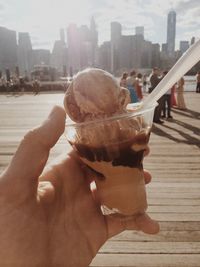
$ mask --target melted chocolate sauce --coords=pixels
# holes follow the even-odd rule
[[[144,134],[140,134],[135,136],[135,137],[128,141],[127,141],[117,144],[98,147],[94,147],[82,144],[77,143],[73,143],[71,144],[81,157],[83,157],[92,162],[96,161],[100,161],[111,162],[113,166],[125,166],[129,167],[142,169],[143,167],[142,163],[143,159],[143,156],[145,149],[142,149],[138,151],[134,151],[133,147],[131,147],[135,144],[140,145],[144,145],[148,143],[149,139],[150,133],[148,135]]]

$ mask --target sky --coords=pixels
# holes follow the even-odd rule
[[[18,32],[29,32],[31,37],[33,48],[46,48],[52,50],[54,41],[59,39],[59,32],[60,28],[66,29],[70,23],[76,23],[77,26],[84,25],[89,25],[91,17],[94,16],[99,36],[99,44],[110,39],[110,22],[115,21],[121,22],[122,28],[122,35],[128,35],[135,34],[135,26],[144,26],[144,34],[145,40],[161,44],[166,42],[167,28],[167,14],[171,9],[175,10],[177,15],[176,38],[176,47],[178,50],[180,40],[190,41],[193,36],[199,39],[200,35],[200,0],[167,0],[163,1],[157,0],[0,0],[0,25]]]

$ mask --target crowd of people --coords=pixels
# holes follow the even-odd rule
[[[0,78],[0,91],[4,92],[8,92],[13,91],[11,92],[20,91],[23,86],[25,83],[24,79],[20,78],[16,76],[10,77],[9,79],[5,79],[7,78],[3,76],[1,77]]]
[[[199,71],[196,76],[196,92],[199,93],[200,93],[200,71]]]
[[[13,93],[32,92],[36,94],[37,94],[42,91],[66,91],[68,84],[65,82],[50,82],[42,83],[38,80],[34,79],[35,80],[31,80],[27,77],[22,77],[12,76],[8,81],[3,75],[0,79],[0,92]]]
[[[145,92],[151,93],[167,73],[169,71],[161,71],[159,68],[155,67],[149,76],[145,74],[138,73],[134,70],[130,71],[130,73],[124,72],[120,80],[120,86],[124,87],[128,89],[130,93],[131,103],[135,103],[141,101],[143,98],[144,91]],[[181,110],[187,110],[184,98],[184,91],[185,81],[182,76],[181,79],[175,84],[158,100],[158,104],[155,110],[154,115],[154,119],[152,120],[156,123],[161,124],[165,123],[163,119],[173,119],[171,112],[171,108],[177,108]],[[197,85],[196,92],[200,92],[200,72],[198,72],[196,80],[197,80]]]
[[[130,93],[131,102],[134,103],[141,101],[143,97],[143,91],[142,93],[143,83],[143,75],[140,73],[136,73],[135,69],[134,71],[133,69],[129,74],[126,72],[123,73],[121,78],[120,81],[120,86],[124,87],[128,89]]]

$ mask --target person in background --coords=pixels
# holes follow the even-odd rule
[[[163,100],[162,105],[163,103],[162,112],[162,116],[160,117],[164,118],[167,118],[172,119],[173,117],[171,115],[171,98],[172,100],[171,95],[172,89],[169,89],[162,97],[162,102]],[[163,78],[168,72],[168,71],[164,71],[163,74]],[[167,113],[167,117],[166,115]]]
[[[144,74],[142,79],[143,81],[143,92],[147,92],[148,84],[148,75],[146,74]]]
[[[136,93],[139,100],[141,101],[143,97],[142,90],[142,74],[140,73],[138,73],[136,77],[135,88],[136,86]]]
[[[133,72],[132,70],[127,78],[127,89],[128,89],[130,93],[131,103],[135,103],[138,102],[138,97],[137,97],[135,85],[136,81],[136,73],[133,69]]]
[[[120,80],[120,86],[123,87],[127,88],[127,81],[128,73],[126,72],[125,71],[122,75],[122,76]]]
[[[175,94],[176,90],[176,84],[174,84],[171,89],[171,107],[176,107],[177,106],[177,102]]]
[[[6,91],[6,82],[5,77],[2,76],[0,79],[0,91],[4,91],[2,92]]]
[[[150,84],[149,93],[151,93],[155,88],[161,80],[162,78],[163,77],[159,77],[159,69],[156,67],[154,67],[151,74],[150,73],[149,81],[150,79]],[[163,99],[162,96],[158,101],[157,100],[158,104],[156,108],[155,109],[154,115],[153,122],[160,124],[164,123],[165,122],[160,119],[161,117],[161,113],[163,106]]]
[[[196,93],[200,93],[200,72],[199,70],[196,76]]]
[[[178,81],[177,86],[177,108],[182,110],[186,110],[186,106],[184,98],[184,84],[185,82],[183,77]]]
[[[162,108],[163,115],[160,117],[165,118],[172,119],[173,117],[171,115],[171,89],[169,89],[163,96],[163,110]],[[167,117],[166,115],[167,113]]]
[[[39,92],[40,90],[40,85],[39,81],[35,79],[33,82],[32,87],[33,85],[33,89],[34,91],[36,96]]]

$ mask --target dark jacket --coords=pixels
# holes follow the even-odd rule
[[[161,79],[156,75],[158,74],[152,74],[150,77],[150,83],[151,85],[149,89],[149,93],[151,93],[156,86],[157,86]]]

